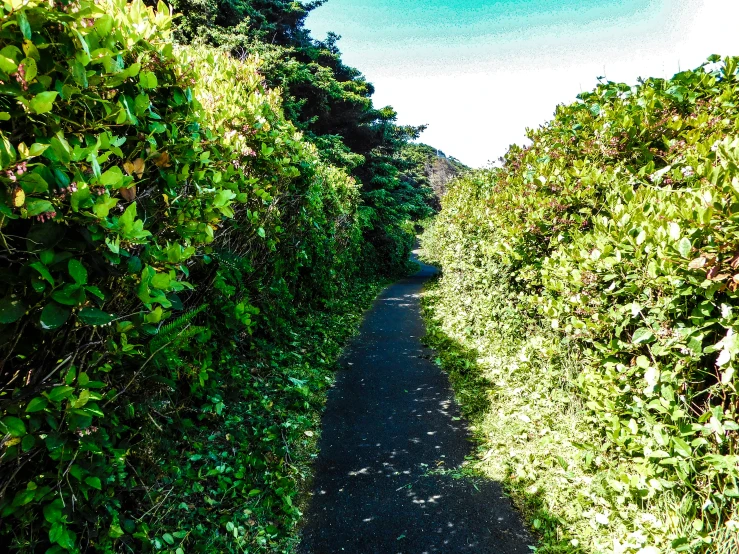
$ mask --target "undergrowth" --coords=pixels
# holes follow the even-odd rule
[[[634,545],[640,540],[639,523],[656,524],[656,519],[650,511],[624,506],[624,511],[614,520],[611,499],[604,496],[603,481],[613,478],[610,471],[619,467],[619,462],[610,457],[589,421],[581,400],[570,384],[577,371],[576,361],[552,332],[518,316],[505,321],[482,318],[483,314],[499,314],[494,296],[488,297],[483,305],[472,308],[470,291],[451,290],[443,278],[426,286],[422,304],[427,327],[426,343],[438,352],[437,362],[448,373],[463,414],[469,419],[477,454],[469,466],[487,478],[500,482],[539,539],[536,552],[543,554],[593,552],[588,546],[598,535],[603,542],[632,535]],[[460,302],[467,308],[460,311]]]
[[[231,377],[224,380],[218,397],[191,418],[169,419],[160,444],[152,454],[164,478],[146,494],[152,496],[155,512],[147,516],[152,528],[178,530],[201,552],[292,552],[297,544],[300,519],[309,496],[312,462],[317,452],[321,413],[327,389],[333,383],[335,364],[345,343],[357,330],[365,310],[386,282],[380,280],[357,285],[348,295],[329,304],[324,309],[304,311],[297,320],[281,327],[270,342],[257,342],[250,355],[226,355],[220,372]],[[152,541],[155,549],[166,547],[167,537],[159,535]]]

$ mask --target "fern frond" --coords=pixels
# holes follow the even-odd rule
[[[160,328],[157,334],[149,343],[149,352],[154,353],[171,341],[178,341],[182,338],[176,335],[184,328],[200,313],[208,306],[205,303],[197,308],[186,313],[168,323]],[[203,331],[203,327],[197,327],[198,332]]]

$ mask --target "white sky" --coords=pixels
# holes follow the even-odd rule
[[[609,80],[634,84],[639,76],[669,77],[677,71],[698,66],[711,54],[739,55],[739,0],[651,0],[649,13],[631,15],[629,20],[596,21],[591,27],[576,27],[569,23],[546,24],[507,33],[505,37],[481,34],[479,29],[467,40],[456,38],[432,46],[411,36],[396,44],[390,36],[380,48],[366,46],[374,42],[371,28],[365,37],[353,37],[337,19],[321,21],[321,12],[333,3],[340,9],[342,0],[332,0],[309,17],[308,24],[318,39],[329,29],[343,36],[339,44],[346,62],[360,69],[375,86],[375,106],[391,105],[398,111],[401,124],[430,124],[420,139],[471,166],[481,167],[503,155],[511,143],[524,143],[526,127],[536,127],[550,119],[557,103],[572,102],[580,91],[593,89],[598,76],[605,74]],[[348,31],[356,33],[357,22]]]

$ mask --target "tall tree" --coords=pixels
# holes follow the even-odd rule
[[[419,136],[424,126],[402,126],[397,124],[397,113],[390,107],[376,108],[371,100],[375,89],[358,70],[343,63],[338,45],[339,35],[330,32],[324,40],[314,40],[304,23],[310,11],[322,5],[325,0],[304,3],[282,0],[174,0],[174,8],[182,14],[176,36],[183,42],[201,41],[228,49],[236,56],[256,54],[262,59],[262,69],[267,84],[282,91],[284,113],[317,147],[324,158],[334,164],[348,168],[360,185],[367,210],[366,238],[372,245],[378,258],[392,265],[404,264],[411,242],[401,225],[410,218],[422,217],[430,213],[432,192],[422,182],[399,178],[408,164],[403,156],[404,146]]]

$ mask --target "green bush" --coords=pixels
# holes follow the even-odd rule
[[[340,298],[354,298],[354,311],[369,297],[366,286],[355,290],[365,221],[358,209],[358,189],[345,171],[325,164],[282,114],[278,93],[266,89],[254,60],[239,61],[212,49],[174,46],[171,39],[172,12],[161,1],[156,10],[141,3],[116,0],[49,3],[32,0],[4,4],[0,37],[0,235],[2,250],[0,317],[0,537],[10,547],[24,552],[135,551],[152,548],[167,551],[240,551],[247,546],[270,548],[283,539],[301,513],[292,503],[298,471],[290,461],[290,448],[310,425],[336,349],[335,341],[352,327],[336,328],[314,344],[313,307],[323,308],[329,323],[352,311]]]
[[[305,26],[306,17],[323,2],[297,2],[290,0],[173,0],[173,7],[183,15],[177,19],[175,35],[183,43],[203,43],[227,50],[237,57],[249,53],[258,55],[262,63],[260,67],[268,86],[280,90],[286,117],[305,133],[305,138],[316,146],[322,159],[333,165],[346,169],[359,185],[365,225],[364,241],[370,245],[363,256],[365,273],[381,272],[393,276],[404,269],[414,237],[405,230],[406,219],[431,215],[434,202],[432,192],[426,179],[416,171],[411,171],[415,150],[410,141],[417,139],[424,126],[397,125],[397,113],[390,107],[373,106],[374,87],[358,69],[346,65],[342,59],[336,34],[330,32],[325,40],[315,40]]]
[[[568,106],[558,106],[554,120],[530,134],[531,146],[511,148],[502,167],[485,170],[459,180],[444,201],[442,212],[425,236],[424,248],[443,267],[448,295],[470,283],[465,295],[474,305],[496,305],[495,313],[514,312],[489,325],[475,323],[473,333],[494,333],[493,327],[519,318],[519,325],[543,320],[559,334],[565,352],[573,344],[581,367],[574,382],[588,409],[580,418],[594,423],[604,444],[580,446],[624,463],[611,472],[600,493],[613,517],[649,506],[661,524],[653,528],[629,521],[624,525],[643,534],[641,538],[619,537],[622,550],[595,534],[587,543],[592,550],[625,552],[694,551],[728,552],[737,547],[739,484],[739,401],[735,375],[739,296],[737,213],[739,202],[739,123],[736,104],[738,58],[712,58],[702,68],[677,74],[671,80],[649,79],[634,87],[608,82]]]

